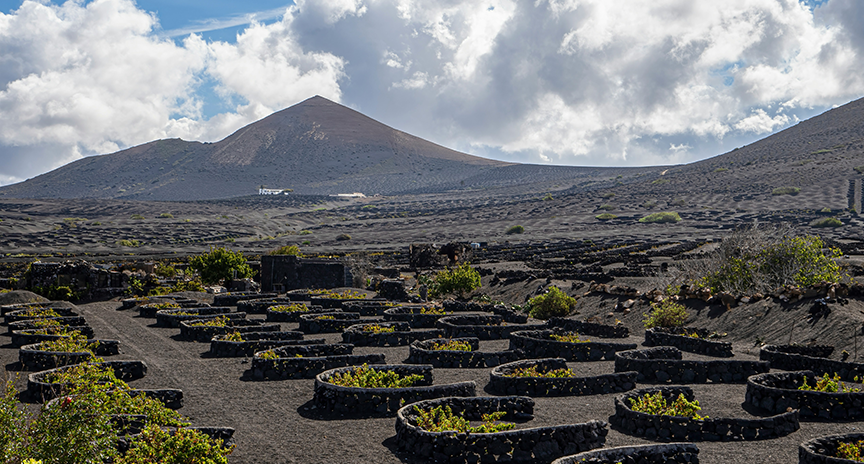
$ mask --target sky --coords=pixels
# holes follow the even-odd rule
[[[158,139],[217,141],[248,124],[318,94],[391,126],[442,145],[479,156],[515,162],[591,166],[637,166],[688,163],[730,151],[864,95],[864,2],[857,0],[441,0],[257,0],[253,3],[223,0],[0,0],[0,186],[21,181],[86,156],[105,154]]]

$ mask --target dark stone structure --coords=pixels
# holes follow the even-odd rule
[[[836,457],[840,443],[856,443],[864,439],[864,433],[860,432],[837,435],[818,437],[800,444],[799,447],[799,464],[853,464],[857,461],[838,458]]]
[[[508,377],[514,370],[535,367],[541,372],[567,368],[566,360],[561,358],[548,358],[517,361],[501,365],[493,369],[490,374],[489,389],[497,394],[506,395],[521,395],[533,397],[580,396],[623,392],[635,388],[636,372],[628,372],[586,377],[555,378],[537,377]]]
[[[411,331],[410,326],[407,322],[380,322],[378,323],[365,323],[352,325],[344,329],[342,335],[343,343],[349,343],[358,346],[405,346],[417,340],[425,340],[443,337],[443,331],[437,329],[421,331]],[[371,325],[377,325],[382,327],[393,328],[395,332],[387,332],[377,333],[366,331],[365,328]]]
[[[473,312],[489,312],[501,316],[505,322],[511,323],[522,324],[528,323],[528,315],[518,313],[510,309],[505,305],[497,305],[489,303],[481,303],[469,301],[445,300],[443,304],[445,311],[452,312],[468,311]]]
[[[199,319],[212,319],[218,317],[226,317],[230,319],[245,319],[246,313],[231,313],[231,308],[222,306],[222,307],[213,306],[215,307],[199,308],[164,309],[156,312],[156,326],[160,327],[175,328],[179,328],[181,322]]]
[[[86,326],[50,326],[42,328],[18,330],[13,331],[11,335],[11,344],[15,347],[19,347],[44,341],[53,340],[68,335],[57,335],[61,333],[77,331],[89,339],[95,336],[92,327]]]
[[[69,327],[76,326],[86,326],[87,324],[83,316],[70,316],[68,317],[58,317],[44,318],[41,320],[50,320],[59,322],[60,325]],[[37,320],[31,319],[27,319],[10,323],[8,326],[8,333],[12,333],[16,331],[39,328]]]
[[[595,420],[584,423],[522,429],[490,433],[429,432],[417,426],[418,414],[415,409],[429,410],[438,406],[449,406],[455,415],[461,415],[468,420],[481,420],[482,415],[498,411],[505,411],[504,421],[533,419],[534,402],[530,397],[499,397],[444,398],[422,401],[402,407],[397,413],[396,432],[396,444],[399,451],[411,454],[426,462],[457,464],[485,462],[505,462],[538,464],[547,463],[559,457],[602,447],[608,432],[606,422]]]
[[[669,443],[667,444],[628,446],[599,449],[557,459],[551,464],[690,464],[699,464],[698,456],[699,450],[695,444],[689,443]]]
[[[436,327],[443,330],[447,338],[452,338],[475,337],[481,340],[486,340],[507,339],[512,332],[522,330],[527,330],[539,328],[543,326],[521,325],[508,325],[503,322],[503,317],[498,315],[459,315],[440,318],[436,323]]]
[[[210,342],[210,349],[208,353],[211,357],[251,357],[257,352],[288,345],[301,345],[324,344],[325,339],[311,339],[303,340],[303,332],[292,331],[278,332],[249,332],[242,334],[244,341],[236,341],[226,340],[226,335],[218,335],[213,337]]]
[[[625,351],[615,353],[615,372],[638,371],[637,382],[674,383],[678,384],[697,383],[746,383],[748,376],[769,372],[769,363],[762,361],[746,361],[726,360],[708,361],[682,360],[681,351],[673,347],[658,347],[649,349]]]
[[[287,298],[281,297],[270,297],[268,298],[258,298],[238,301],[236,304],[238,312],[245,312],[248,314],[266,314],[267,308],[280,305],[288,305],[293,303],[293,301]]]
[[[249,300],[271,298],[279,297],[277,293],[262,293],[250,291],[243,291],[241,292],[231,292],[218,294],[214,296],[213,306],[237,306],[239,302]]]
[[[315,379],[314,394],[313,400],[320,411],[353,416],[390,416],[395,414],[403,405],[429,399],[449,397],[475,396],[476,385],[473,381],[442,385],[432,385],[433,381],[432,366],[424,365],[415,366],[401,365],[373,365],[369,368],[381,371],[392,371],[403,377],[411,375],[421,375],[422,379],[418,380],[413,386],[402,388],[366,388],[338,386],[327,381],[335,375],[353,371],[357,366],[332,369],[318,374]]]
[[[785,411],[789,408],[800,410],[801,419],[816,418],[831,420],[861,420],[864,416],[864,392],[826,392],[798,390],[806,378],[809,385],[814,386],[817,380],[816,374],[812,371],[795,371],[793,372],[770,373],[753,376],[748,379],[745,402],[753,406],[767,411],[773,414],[777,414]],[[859,382],[857,387],[862,388]]]
[[[716,357],[733,357],[731,342],[726,342],[714,341],[706,339],[708,333],[707,329],[679,328],[653,328],[646,330],[645,337],[645,346],[673,346],[683,351]],[[687,336],[686,334],[694,332],[698,334],[700,338]]]
[[[387,308],[383,312],[384,319],[387,321],[401,321],[408,322],[412,328],[433,328],[438,320],[443,317],[450,315],[450,313],[446,314],[425,314],[421,312],[427,307],[420,305],[412,305],[410,306],[399,306]]]
[[[64,366],[34,373],[28,375],[28,386],[27,390],[31,397],[40,401],[47,401],[59,395],[67,386],[67,384],[59,383],[50,383],[43,381],[46,377],[56,372],[67,370],[73,366]],[[105,361],[96,365],[110,367],[114,370],[115,376],[119,379],[127,382],[141,378],[145,376],[147,372],[147,367],[145,363],[141,361]]]
[[[44,319],[49,318],[43,315],[38,315],[38,312],[52,311],[58,315],[53,317],[72,317],[80,315],[70,308],[43,307],[43,308],[20,309],[8,312],[4,315],[4,323],[9,324],[18,321],[40,319]]]
[[[809,370],[821,375],[827,373],[832,376],[837,372],[843,380],[852,381],[856,376],[864,378],[864,363],[845,362],[826,358],[833,352],[833,347],[827,346],[814,346],[810,347],[791,345],[764,345],[760,351],[760,360],[769,362],[773,369],[787,370],[792,371]]]
[[[266,322],[300,322],[300,316],[306,314],[318,314],[335,312],[339,312],[341,311],[320,307],[322,306],[315,306],[305,305],[307,309],[306,311],[294,311],[290,312],[273,310],[280,305],[275,306],[271,306],[266,309]],[[296,301],[291,304],[297,303]]]
[[[263,292],[276,292],[280,293],[289,290],[309,288],[327,288],[350,287],[353,281],[353,277],[347,267],[341,261],[333,259],[304,258],[288,255],[262,255],[261,260],[261,287]]]
[[[660,441],[730,441],[771,439],[785,436],[799,429],[799,416],[796,410],[769,417],[756,419],[730,418],[709,418],[699,420],[678,416],[651,415],[630,409],[630,400],[648,394],[654,394],[659,391],[669,404],[682,394],[689,401],[694,401],[694,394],[690,388],[681,386],[669,387],[664,386],[632,391],[615,398],[616,413],[611,420],[613,425],[620,427],[623,432],[632,435]]]
[[[280,324],[264,324],[260,321],[256,320],[236,319],[231,319],[226,322],[226,326],[222,327],[218,326],[197,326],[193,324],[207,321],[204,319],[180,321],[180,339],[205,343],[209,343],[214,336],[220,335],[224,335],[235,332],[243,333],[252,332],[277,332],[281,330]]]
[[[23,370],[32,371],[39,371],[63,366],[71,364],[76,364],[90,360],[94,354],[97,356],[110,356],[119,354],[119,340],[90,340],[99,344],[93,351],[93,355],[89,352],[68,352],[46,351],[40,349],[40,343],[26,345],[19,347],[19,361]]]
[[[396,307],[398,307],[397,303],[382,299],[366,299],[358,300],[344,300],[341,304],[341,309],[346,312],[358,313],[362,316],[382,316],[386,310]]]
[[[273,350],[277,355],[278,359],[265,359],[260,357],[260,353],[256,353],[252,361],[252,377],[257,380],[277,380],[311,378],[322,372],[339,367],[353,366],[365,364],[384,364],[384,354],[352,355],[353,345],[339,344],[326,345],[319,344],[317,345],[290,345],[277,348]]]
[[[411,364],[429,364],[436,368],[473,368],[492,367],[524,358],[524,353],[519,350],[512,350],[492,352],[479,352],[479,339],[475,337],[425,340],[413,342],[409,347],[409,357],[405,362]],[[434,346],[445,343],[451,340],[469,343],[473,351],[437,350],[433,349]]]
[[[547,322],[548,328],[557,328],[589,336],[594,336],[604,338],[625,338],[629,337],[629,329],[622,325],[609,325],[586,322],[571,319],[552,317]]]
[[[534,358],[563,358],[569,361],[585,362],[590,361],[613,360],[616,352],[637,349],[637,344],[621,343],[609,343],[592,341],[576,343],[556,341],[550,337],[554,334],[566,334],[560,329],[553,330],[533,330],[517,331],[510,334],[510,350],[523,350],[527,356]]]
[[[360,315],[356,313],[345,313],[341,312],[328,312],[316,314],[304,314],[299,316],[299,330],[304,333],[308,334],[329,333],[337,333],[342,331],[346,328],[359,322]],[[323,316],[327,317],[331,316],[335,319],[317,319]]]

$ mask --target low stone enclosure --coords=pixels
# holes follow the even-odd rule
[[[573,424],[512,430],[493,433],[458,433],[454,431],[438,432],[427,431],[417,426],[419,416],[416,409],[429,410],[439,406],[450,407],[454,415],[460,415],[470,421],[481,420],[483,414],[505,411],[504,421],[521,421],[533,419],[534,401],[527,397],[512,396],[508,397],[476,397],[460,398],[452,397],[422,401],[407,405],[398,410],[396,424],[396,443],[398,451],[411,454],[429,462],[455,464],[487,462],[547,463],[556,458],[602,447],[608,432],[606,422],[597,420]]]
[[[344,309],[345,304],[353,305],[360,304],[382,304],[386,305],[388,302],[384,299],[373,299],[341,298],[335,298],[312,294],[309,298],[311,304],[333,309]]]
[[[340,311],[338,312],[329,312],[314,314],[304,314],[300,316],[299,323],[299,330],[304,333],[308,334],[329,333],[336,333],[341,332],[346,328],[359,322],[360,315],[356,313],[344,313]]]
[[[346,300],[339,307],[346,312],[358,313],[362,316],[382,316],[389,309],[398,307],[396,303],[381,299],[369,300]]]
[[[534,367],[540,372],[546,372],[558,369],[567,369],[566,359],[560,358],[547,358],[516,361],[501,365],[493,369],[490,374],[490,381],[488,387],[494,393],[504,395],[521,395],[533,397],[574,396],[596,395],[622,392],[632,390],[636,385],[637,372],[627,372],[587,377],[515,377],[507,376],[518,369],[524,369]]]
[[[43,401],[47,401],[59,395],[66,386],[66,384],[60,383],[48,383],[44,379],[54,373],[63,371],[74,367],[70,365],[29,374],[27,391],[32,397]],[[142,378],[147,374],[147,367],[145,363],[141,361],[108,361],[96,364],[100,366],[108,366],[112,368],[117,378],[127,382]]]
[[[553,317],[548,320],[546,324],[549,328],[559,328],[565,331],[576,332],[583,335],[605,338],[625,338],[629,337],[629,329],[622,325],[609,325],[580,321],[572,319]]]
[[[57,302],[34,302],[32,303],[20,303],[5,305],[0,305],[0,315],[4,316],[8,313],[14,311],[31,308],[45,308]]]
[[[769,362],[757,361],[722,360],[711,361],[683,360],[681,351],[673,347],[657,347],[648,349],[625,351],[615,353],[615,372],[637,371],[637,383],[674,383],[678,384],[695,383],[745,383],[749,376],[769,372]]]
[[[514,361],[525,357],[523,352],[519,350],[510,350],[491,352],[479,352],[479,339],[475,337],[466,337],[451,339],[435,339],[415,341],[409,347],[409,357],[405,362],[409,364],[429,364],[436,368],[474,368],[493,367],[503,363]],[[444,344],[450,341],[456,341],[468,343],[472,351],[440,350],[432,349],[437,345]]]
[[[40,308],[21,309],[8,312],[4,315],[4,323],[7,324],[14,322],[26,320],[45,319],[46,316],[37,314],[38,312],[45,311],[52,311],[61,317],[79,316],[80,315],[70,308],[65,308],[46,307]]]
[[[266,322],[299,322],[301,315],[315,314],[319,315],[326,313],[335,312],[331,309],[326,309],[320,306],[310,306],[306,305],[307,310],[303,311],[283,311],[273,310],[280,305],[268,307],[265,311],[267,316],[266,317]]]
[[[328,370],[317,375],[315,379],[313,400],[319,411],[343,415],[358,416],[393,416],[403,405],[434,398],[476,396],[476,384],[472,381],[441,385],[433,385],[433,367],[428,365],[372,365],[368,368],[380,371],[392,371],[403,377],[410,375],[421,375],[422,379],[417,381],[414,386],[401,388],[366,388],[338,386],[327,381],[336,374],[342,374],[354,371],[358,366],[345,367]]]
[[[418,340],[425,340],[443,337],[443,330],[436,329],[421,331],[412,331],[408,322],[379,322],[377,323],[364,323],[352,325],[344,329],[342,335],[343,343],[348,343],[358,346],[404,346]],[[371,326],[376,326],[386,328],[394,328],[395,332],[384,332],[376,333],[366,329]]]
[[[210,348],[207,354],[212,357],[251,357],[256,352],[287,345],[304,344],[325,344],[325,339],[315,339],[303,340],[303,333],[295,331],[277,331],[273,332],[247,332],[242,334],[243,341],[226,340],[227,335],[215,335],[210,341]]]
[[[845,362],[826,358],[833,353],[834,348],[830,346],[810,346],[784,345],[764,345],[760,351],[760,360],[770,362],[771,368],[790,371],[810,370],[820,375],[827,373],[832,376],[836,373],[843,379],[850,381],[856,376],[864,378],[864,363]]]
[[[19,348],[19,361],[23,370],[32,371],[37,371],[50,369],[71,364],[76,364],[90,360],[94,354],[97,356],[110,356],[119,354],[119,340],[92,340],[90,341],[99,344],[94,349],[92,354],[89,352],[69,352],[47,351],[40,349],[41,343],[25,345]]]
[[[278,380],[312,378],[320,373],[330,369],[367,364],[383,364],[386,357],[382,354],[353,355],[353,345],[339,344],[311,344],[309,345],[290,345],[272,349],[277,354],[277,359],[266,359],[261,356],[261,352],[256,353],[252,360],[251,375],[255,380]]]
[[[809,440],[799,445],[799,464],[842,464],[846,463],[851,464],[859,461],[843,459],[835,457],[838,453],[838,448],[841,443],[856,443],[864,439],[864,433],[860,432],[819,437]]]
[[[92,327],[86,326],[51,326],[33,329],[16,330],[11,333],[11,344],[15,347],[19,347],[44,341],[53,340],[66,336],[65,333],[76,331],[89,339],[95,336]]]
[[[239,292],[228,292],[230,293],[219,294],[215,295],[213,305],[216,306],[237,306],[239,301],[255,299],[274,298],[278,297],[277,293],[240,292]]]
[[[707,329],[701,329],[676,327],[674,328],[653,328],[646,330],[645,337],[645,346],[672,346],[677,348],[682,351],[690,352],[715,357],[733,357],[732,347],[731,343],[710,340],[706,339],[709,334]],[[687,335],[695,332],[699,337],[692,337]]]
[[[213,337],[217,335],[223,335],[235,332],[241,333],[252,332],[277,332],[281,330],[280,324],[264,324],[260,321],[256,320],[238,319],[230,319],[226,322],[226,326],[196,326],[195,324],[206,322],[206,319],[180,321],[180,339],[205,343],[210,342]]]
[[[811,387],[816,385],[817,375],[812,371],[795,371],[755,375],[748,379],[745,402],[775,415],[788,409],[799,409],[801,418],[805,419],[817,417],[822,419],[835,420],[861,420],[864,416],[864,392],[859,391],[847,392],[827,392],[798,390],[806,378]],[[864,389],[861,383],[856,383],[858,387]]]
[[[231,313],[230,307],[209,307],[205,308],[197,308],[165,309],[156,312],[156,327],[179,328],[182,321],[186,321],[200,319],[211,319],[222,316],[232,319],[245,319],[246,313]]]
[[[506,325],[503,320],[503,317],[498,315],[459,315],[455,316],[447,316],[439,319],[436,323],[436,327],[444,331],[445,337],[450,338],[454,338],[475,337],[481,340],[488,340],[507,339],[511,333],[517,331],[534,329],[543,327],[536,325]]]
[[[586,342],[563,342],[552,339],[551,335],[561,335],[569,333],[557,328],[553,330],[526,330],[513,332],[510,336],[510,350],[523,350],[529,358],[563,358],[568,361],[584,362],[589,361],[613,360],[617,351],[636,350],[637,345],[628,343],[613,343],[592,341]]]
[[[443,305],[446,312],[463,312],[467,311],[474,312],[488,312],[502,317],[504,321],[509,323],[524,324],[529,320],[527,315],[518,313],[508,308],[504,305],[487,303],[468,302],[452,300],[444,300]]]
[[[293,304],[293,301],[287,298],[281,297],[274,297],[272,298],[260,298],[238,301],[236,305],[238,312],[245,312],[248,314],[266,314],[268,308],[272,306],[285,305]]]
[[[799,415],[797,409],[769,417],[755,419],[733,418],[707,418],[700,420],[677,416],[654,415],[635,411],[630,408],[630,400],[649,394],[654,394],[659,391],[669,404],[681,394],[689,401],[696,399],[691,388],[683,386],[664,386],[631,391],[615,398],[616,413],[610,420],[614,426],[619,427],[623,433],[653,440],[666,441],[730,441],[771,439],[785,436],[799,429]]]
[[[155,318],[158,311],[165,309],[178,309],[175,307],[165,307],[173,302],[170,300],[166,300],[165,302],[151,303],[145,304],[138,306],[139,317],[146,318]],[[175,304],[179,305],[180,309],[185,309],[206,308],[211,307],[211,305],[193,300],[188,301],[174,300]]]
[[[421,305],[400,306],[388,308],[383,312],[384,320],[390,321],[408,322],[412,328],[434,328],[437,322],[440,318],[448,316],[450,314],[426,314],[422,313],[423,310],[429,308]]]
[[[199,432],[213,440],[222,440],[223,446],[233,446],[235,443],[233,436],[236,429],[228,427],[212,427],[190,426],[184,428],[188,430],[194,430]],[[137,437],[140,433],[140,428],[133,433],[119,437],[117,441],[117,448],[120,453],[126,453],[130,446],[129,441]],[[167,430],[172,434],[176,433],[176,428],[171,427]]]
[[[8,325],[8,333],[10,334],[16,331],[41,328],[38,321],[46,321],[44,320],[56,321],[61,326],[65,326],[69,327],[74,326],[86,326],[87,324],[83,316],[70,316],[68,317],[59,317],[43,318],[38,320],[30,319],[13,322]]]
[[[629,446],[599,449],[557,459],[551,464],[699,464],[698,456],[699,450],[695,444],[689,443],[669,443],[667,444]]]

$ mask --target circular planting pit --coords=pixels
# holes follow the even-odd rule
[[[834,348],[830,346],[810,346],[784,345],[764,345],[760,351],[760,360],[769,362],[772,368],[781,370],[794,371],[810,370],[820,375],[826,373],[832,374],[837,373],[844,379],[851,379],[856,376],[864,377],[864,363],[845,362],[826,358],[833,353]]]
[[[268,308],[272,306],[283,305],[288,305],[294,302],[287,298],[256,298],[258,299],[243,300],[236,303],[238,313],[239,312],[245,312],[248,314],[266,314]]]
[[[47,401],[59,395],[68,385],[64,383],[48,383],[44,379],[54,373],[70,369],[73,365],[65,366],[29,374],[27,391],[32,397],[43,401]],[[145,363],[141,361],[107,361],[98,363],[95,365],[111,367],[114,370],[115,376],[119,379],[127,382],[142,378],[147,374],[147,367]]]
[[[773,414],[777,414],[785,411],[789,408],[800,410],[801,419],[814,418],[833,420],[861,420],[864,416],[864,392],[845,392],[841,391],[833,392],[826,392],[802,390],[797,389],[806,381],[810,387],[816,386],[817,376],[813,371],[796,371],[794,372],[768,373],[753,376],[748,379],[745,402]],[[861,383],[850,382],[850,386],[864,389]]]
[[[627,372],[587,377],[515,377],[511,376],[516,370],[534,368],[541,373],[567,368],[566,360],[562,358],[548,358],[516,361],[498,366],[491,371],[490,376],[489,389],[497,394],[506,395],[521,395],[533,397],[576,396],[594,395],[624,392],[635,388],[637,372]]]
[[[396,303],[381,299],[374,299],[372,300],[350,300],[344,301],[340,307],[346,312],[358,313],[362,316],[382,316],[388,310],[398,306],[398,304]]]
[[[716,357],[733,357],[732,348],[732,343],[707,340],[709,333],[707,329],[685,328],[678,327],[674,328],[653,328],[646,330],[645,337],[645,346],[673,346],[683,351]],[[689,336],[696,333],[697,337]]]
[[[337,312],[341,312],[330,309],[326,309],[320,306],[309,306],[302,303],[295,302],[290,304],[271,306],[266,309],[266,322],[300,322],[300,315],[309,314],[319,314]],[[302,307],[307,309],[291,310]]]
[[[181,322],[199,319],[211,319],[222,316],[231,319],[245,319],[246,313],[230,313],[231,308],[227,307],[209,307],[205,308],[194,308],[164,309],[156,312],[156,327],[179,328]]]
[[[558,341],[552,336],[567,336],[576,334],[558,329],[553,330],[530,330],[513,332],[510,336],[510,350],[523,350],[527,356],[538,358],[564,358],[565,360],[582,362],[591,361],[614,360],[616,352],[637,349],[637,344],[621,343],[611,343],[591,341],[577,342]]]
[[[411,332],[410,325],[406,322],[377,322],[375,323],[365,323],[352,325],[344,329],[342,335],[343,343],[348,343],[358,346],[402,346],[407,345],[417,340],[424,340],[443,337],[443,331],[435,329],[424,331]],[[375,332],[381,329],[387,330],[392,328],[394,332]]]
[[[196,325],[194,324],[206,323],[209,319],[197,319],[193,320],[185,320],[180,322],[180,338],[184,340],[206,343],[210,342],[213,337],[219,335],[224,335],[235,332],[241,333],[252,332],[277,332],[281,330],[280,324],[264,324],[260,321],[256,320],[236,319],[230,319],[225,322],[226,326],[216,326]]]
[[[79,316],[79,314],[69,308],[42,307],[44,308],[39,308],[21,309],[8,312],[4,316],[4,323],[9,324],[15,322],[28,320],[54,318],[59,317],[70,317]],[[57,315],[46,316],[45,314],[49,311]]]
[[[64,326],[68,327],[79,326],[86,326],[87,324],[83,316],[70,316],[68,317],[54,317],[39,319],[29,319],[13,322],[8,325],[8,333],[12,333],[15,331],[34,329],[45,327],[42,321],[55,321],[58,325],[54,326]]]
[[[11,344],[15,347],[20,347],[26,345],[52,340],[68,336],[72,332],[78,332],[89,339],[95,336],[92,327],[86,326],[51,326],[42,328],[19,330],[13,331],[11,335]]]
[[[299,330],[304,333],[308,334],[329,333],[336,333],[341,332],[346,328],[359,322],[360,316],[356,313],[345,313],[341,312],[330,312],[311,314],[304,314],[299,316]]]
[[[23,369],[29,371],[39,371],[54,368],[71,364],[76,364],[90,360],[94,355],[99,356],[110,356],[119,354],[119,340],[87,340],[90,342],[98,343],[92,353],[87,351],[75,352],[47,351],[41,349],[42,343],[30,344],[19,347],[19,361]]]
[[[188,426],[183,428],[187,430],[195,430],[208,437],[211,441],[222,440],[223,447],[229,447],[234,446],[235,442],[233,438],[235,429],[228,427]],[[143,422],[126,425],[127,433],[117,439],[117,450],[122,454],[126,453],[130,447],[130,441],[140,435],[141,428],[143,427]],[[167,427],[166,429],[173,435],[178,429],[174,427]],[[136,419],[140,416],[125,416]],[[143,419],[144,415],[139,417]]]
[[[39,308],[45,308],[57,302],[34,302],[32,303],[19,303],[7,305],[0,305],[0,315],[5,316],[7,313],[24,309]]]
[[[699,448],[693,443],[670,443],[667,444],[628,446],[609,448],[604,448],[555,459],[551,464],[698,464]]]
[[[312,304],[332,309],[343,309],[343,305],[346,303],[354,304],[354,303],[377,304],[386,303],[386,299],[345,298],[335,298],[323,296],[316,296],[315,294],[311,294],[309,300]]]
[[[215,335],[210,341],[210,349],[208,353],[211,357],[251,357],[256,352],[288,345],[298,345],[325,344],[325,339],[315,339],[303,340],[303,333],[294,331],[277,332],[248,332],[242,333],[243,341],[236,341],[227,339],[228,335]]]
[[[518,313],[510,309],[505,305],[500,304],[469,302],[450,300],[445,300],[443,304],[445,311],[452,312],[487,312],[502,316],[504,321],[509,323],[524,324],[529,320],[527,315]]]
[[[629,329],[622,325],[609,325],[580,321],[572,319],[554,317],[547,320],[547,326],[551,328],[559,328],[565,331],[576,332],[588,336],[592,336],[604,338],[625,338],[629,337]]]
[[[444,331],[445,337],[450,338],[454,338],[475,337],[481,340],[488,340],[507,339],[512,332],[522,330],[538,328],[542,326],[508,325],[505,324],[502,316],[496,315],[458,315],[456,316],[447,316],[439,319],[436,323],[436,327]]]
[[[385,321],[402,322],[408,322],[412,328],[434,328],[437,321],[441,318],[453,313],[447,312],[442,314],[428,313],[430,307],[419,305],[413,305],[409,306],[399,306],[386,309],[383,313]]]
[[[245,300],[269,298],[274,298],[279,297],[277,293],[240,292],[239,292],[230,292],[228,293],[218,294],[214,296],[214,306],[237,306],[239,302]]]
[[[602,447],[608,432],[606,422],[594,420],[584,423],[503,431],[495,433],[460,433],[455,431],[431,432],[418,426],[419,416],[417,408],[427,411],[437,407],[449,407],[454,415],[460,415],[470,421],[480,421],[483,415],[500,411],[507,412],[502,421],[521,421],[533,419],[534,402],[530,397],[511,397],[492,397],[446,398],[422,401],[407,405],[398,410],[396,424],[396,444],[399,451],[417,457],[425,462],[458,463],[496,462],[537,463],[549,462],[557,458]]]
[[[745,441],[777,438],[791,434],[799,429],[799,418],[798,411],[794,410],[770,417],[754,419],[734,418],[716,418],[694,419],[686,417],[649,414],[632,410],[630,399],[660,392],[669,405],[682,395],[689,401],[693,401],[695,397],[691,388],[682,386],[664,386],[637,390],[615,397],[616,414],[610,419],[612,424],[620,428],[623,433],[653,440],[664,441]]]
[[[479,352],[479,339],[475,337],[466,338],[421,340],[413,342],[409,347],[409,358],[405,361],[410,364],[429,364],[436,368],[477,368],[490,367],[524,358],[524,353],[519,350],[512,350],[492,352]],[[452,341],[470,345],[471,351],[447,350],[435,349],[433,348]]]
[[[117,310],[129,310],[145,304],[172,303],[176,303],[177,299],[166,296],[150,296],[146,297],[140,297],[128,298],[121,300],[121,307]]]
[[[857,432],[852,433],[819,437],[809,440],[799,445],[799,464],[853,464],[861,461],[845,459],[837,457],[840,444],[851,444],[864,440],[864,433]]]
[[[769,363],[762,361],[747,361],[725,360],[707,361],[683,360],[681,351],[673,347],[658,347],[648,349],[624,351],[615,354],[615,372],[623,372],[634,371],[638,373],[637,382],[674,383],[678,384],[697,383],[745,383],[750,376],[769,372]]]
[[[419,375],[423,377],[412,386],[403,388],[367,388],[338,386],[327,381],[334,376],[354,371],[358,366],[345,367],[328,370],[317,375],[315,381],[313,402],[320,411],[344,415],[359,416],[385,416],[394,415],[405,404],[435,398],[472,396],[476,395],[476,385],[473,381],[442,385],[432,385],[433,379],[432,366],[424,365],[413,366],[403,365],[371,365],[367,368],[379,371],[392,371],[403,377],[411,375]]]
[[[352,355],[353,345],[339,344],[314,344],[310,345],[294,345],[284,346],[270,350],[275,353],[276,358],[267,359],[263,357],[262,352],[256,352],[252,362],[252,377],[257,380],[277,380],[311,378],[322,372],[336,368],[366,364],[383,364],[385,359],[384,354]]]

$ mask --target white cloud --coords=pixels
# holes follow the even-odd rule
[[[46,170],[71,157],[108,151],[166,136],[216,141],[245,124],[316,94],[340,101],[379,120],[438,143],[479,154],[519,161],[601,165],[687,162],[722,152],[864,94],[864,6],[853,0],[831,0],[814,11],[794,0],[536,0],[532,2],[445,0],[300,0],[273,24],[250,23],[232,43],[208,42],[193,34],[179,44],[161,39],[156,18],[136,8],[132,0],[95,0],[86,4],[72,1],[59,6],[28,0],[14,13],[0,16],[0,147],[0,183],[40,172],[19,160],[20,153],[38,152]],[[201,89],[212,85],[229,110],[220,114],[205,114]]]

